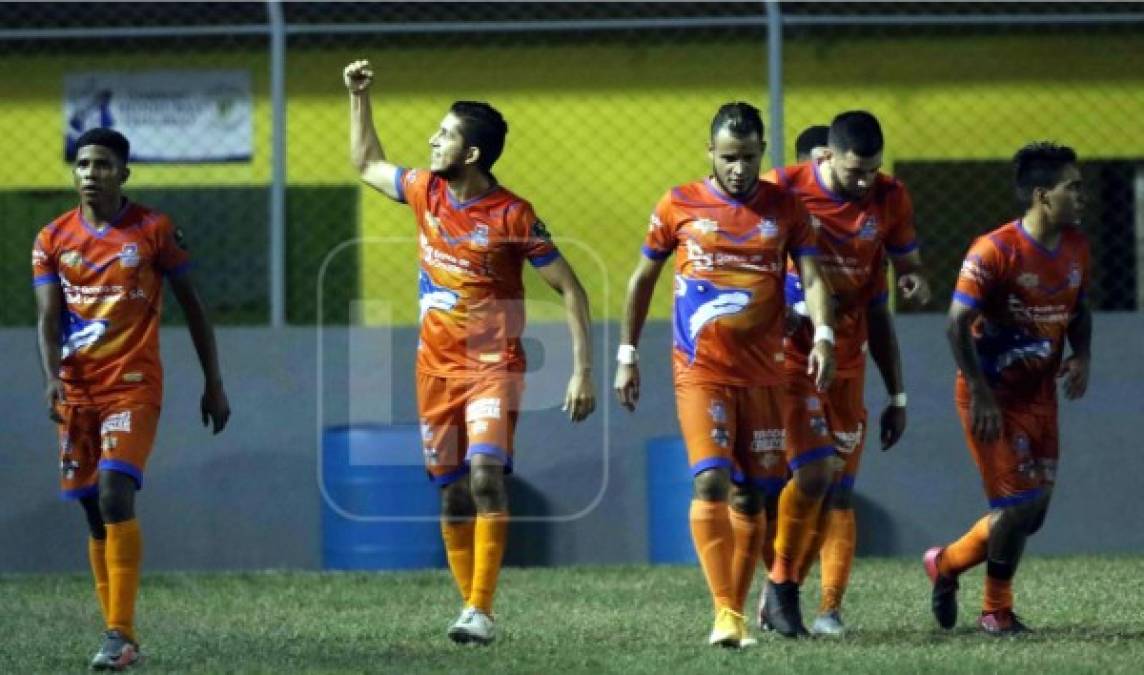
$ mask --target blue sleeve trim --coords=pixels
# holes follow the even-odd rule
[[[961,291],[956,291],[952,294],[954,300],[974,309],[981,309],[982,305],[981,301]]]
[[[1043,489],[1038,487],[1012,495],[989,500],[989,506],[994,509],[1001,508],[1005,508],[1029,502],[1039,497]]]
[[[398,167],[395,176],[395,188],[398,200],[403,203],[407,203],[404,185],[404,177],[406,173],[406,169]]]
[[[795,257],[808,256],[806,255],[816,256],[820,254],[820,250],[814,246],[809,246],[807,247],[795,247],[790,250],[790,255]]]
[[[853,490],[856,480],[856,476],[852,475],[843,475],[838,483],[838,487],[847,490]]]
[[[868,304],[869,307],[876,307],[884,305],[888,302],[889,296],[889,291],[884,291],[873,298],[872,298]]]
[[[707,470],[715,468],[732,468],[733,464],[731,459],[723,457],[715,457],[702,460],[691,465],[691,470],[692,476],[696,476],[700,473]]]
[[[429,477],[432,483],[440,487],[445,487],[463,478],[469,474],[470,470],[468,465],[462,465],[455,470],[444,475],[436,476],[429,474]]]
[[[546,254],[529,258],[529,261],[532,266],[536,268],[544,267],[554,262],[561,257],[559,250],[554,249],[554,250]]]
[[[192,269],[193,263],[192,261],[188,261],[169,270],[164,273],[167,278],[178,278],[185,275]]]
[[[60,498],[66,500],[77,500],[98,495],[98,484],[94,484],[89,486],[61,491]]]
[[[133,479],[137,490],[142,490],[142,471],[138,468],[124,461],[103,459],[99,462],[98,467],[100,471],[112,471],[127,475]]]
[[[54,273],[48,273],[33,278],[33,286],[36,287],[47,284],[60,284],[61,282],[60,277]]]
[[[510,465],[511,460],[505,449],[498,445],[483,443],[470,445],[466,454],[466,461],[469,461],[475,455],[483,455],[495,457],[505,466]]]
[[[898,256],[907,254],[919,248],[919,244],[917,240],[915,240],[907,244],[899,247],[886,244],[885,249],[892,255]]]
[[[671,255],[671,251],[664,252],[656,250],[644,245],[641,249],[644,256],[651,260],[658,261],[664,260]]]
[[[787,464],[792,472],[809,463],[823,459],[837,454],[836,450],[834,446],[822,446],[812,449],[796,457]]]

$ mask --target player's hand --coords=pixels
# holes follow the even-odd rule
[[[897,285],[902,295],[903,299],[917,306],[924,306],[929,304],[932,294],[929,284],[925,277],[917,273],[909,273],[900,276],[897,281]]]
[[[374,74],[372,67],[368,60],[359,60],[351,63],[345,67],[343,74],[344,83],[347,89],[352,93],[361,93],[367,90],[371,84]]]
[[[883,411],[880,420],[880,438],[882,445],[882,451],[887,451],[899,441],[907,426],[907,410],[905,406],[896,406],[888,404]]]
[[[816,388],[820,392],[824,392],[828,389],[834,378],[836,366],[834,352],[834,346],[826,340],[820,340],[815,343],[809,356],[807,374],[814,379]]]
[[[1001,411],[991,390],[986,387],[981,388],[971,388],[970,412],[971,418],[971,429],[974,437],[984,442],[991,442],[1000,438],[1003,430],[1003,419]]]
[[[63,383],[59,378],[51,378],[46,386],[44,394],[49,418],[56,423],[63,424],[64,420],[59,411],[58,405],[66,403],[66,396]]]
[[[640,379],[638,365],[634,364],[630,365],[617,364],[617,368],[614,383],[614,389],[621,406],[633,413],[639,400]]]
[[[578,422],[587,418],[595,410],[595,391],[589,370],[575,371],[569,381],[562,410],[568,412],[571,421]]]
[[[213,426],[212,434],[218,434],[224,429],[230,416],[229,403],[221,382],[216,383],[207,383],[200,403],[203,426],[208,426],[209,421]]]
[[[1087,389],[1089,374],[1090,358],[1079,356],[1074,354],[1063,361],[1057,375],[1063,379],[1063,390],[1067,399],[1074,400],[1083,397]]]

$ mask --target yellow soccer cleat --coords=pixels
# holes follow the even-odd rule
[[[724,606],[718,610],[712,630],[708,641],[709,645],[730,648],[740,648],[742,642],[746,635],[746,625],[745,618],[742,614]]]

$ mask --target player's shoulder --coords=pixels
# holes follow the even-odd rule
[[[908,197],[909,193],[908,189],[903,181],[899,178],[882,172],[878,172],[875,178],[874,191],[875,199],[882,201],[889,202],[900,201],[904,198]]]
[[[78,227],[82,227],[82,222],[80,214],[80,209],[76,207],[57,216],[41,228],[36,239],[49,239],[54,237],[61,233],[67,233],[71,230]]]
[[[682,206],[697,204],[706,204],[711,201],[712,195],[708,187],[706,179],[691,181],[673,186],[664,193],[661,201]]]
[[[993,251],[1008,256],[1021,246],[1022,238],[1019,226],[1019,221],[1014,220],[1003,224],[978,236],[973,243],[972,248],[979,251]]]

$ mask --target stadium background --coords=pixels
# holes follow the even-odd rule
[[[901,448],[883,457],[872,448],[860,479],[863,553],[905,554],[956,533],[984,505],[949,402],[953,368],[942,335],[942,317],[958,262],[972,237],[1012,216],[1007,158],[1031,138],[1054,138],[1080,151],[1091,192],[1087,226],[1095,251],[1096,358],[1090,398],[1064,409],[1065,460],[1053,524],[1032,546],[1059,552],[1142,550],[1144,533],[1124,524],[1141,460],[1133,450],[1144,377],[1137,353],[1144,282],[1137,273],[1144,223],[1144,74],[1140,67],[1144,13],[1139,4],[829,4],[509,3],[92,5],[14,3],[0,6],[0,130],[0,339],[5,467],[0,485],[13,506],[1,518],[0,570],[83,569],[82,550],[61,545],[59,531],[82,533],[80,514],[55,500],[54,437],[40,407],[27,253],[37,229],[74,203],[63,153],[62,80],[69,71],[230,68],[250,70],[254,99],[254,156],[242,164],[136,165],[127,194],[171,213],[186,231],[198,264],[196,280],[213,313],[235,417],[228,432],[214,440],[195,426],[199,376],[184,329],[173,325],[163,332],[168,385],[164,422],[142,502],[149,533],[149,568],[315,567],[320,561],[316,472],[320,430],[329,424],[414,421],[409,366],[415,334],[415,256],[409,212],[359,188],[347,158],[346,98],[339,72],[349,60],[366,57],[376,64],[375,119],[389,156],[413,167],[425,161],[427,139],[452,99],[489,99],[505,113],[512,129],[497,177],[532,201],[581,275],[593,301],[601,410],[588,424],[568,431],[550,403],[563,387],[561,306],[530,276],[532,412],[522,422],[517,502],[528,516],[565,521],[517,525],[523,563],[625,562],[646,560],[645,441],[675,430],[667,362],[670,292],[661,283],[643,350],[647,384],[639,414],[630,418],[611,403],[609,363],[623,292],[652,205],[664,190],[708,170],[703,146],[710,115],[725,100],[751,100],[774,119],[771,94],[781,99],[780,150],[789,161],[794,135],[844,109],[867,108],[881,117],[887,136],[886,169],[905,179],[914,193],[922,245],[938,296],[930,310],[899,321],[912,424]],[[783,22],[780,64],[769,56],[767,10]],[[867,392],[872,412],[881,408],[881,385],[875,378]],[[180,313],[168,303],[165,320],[177,325]]]

